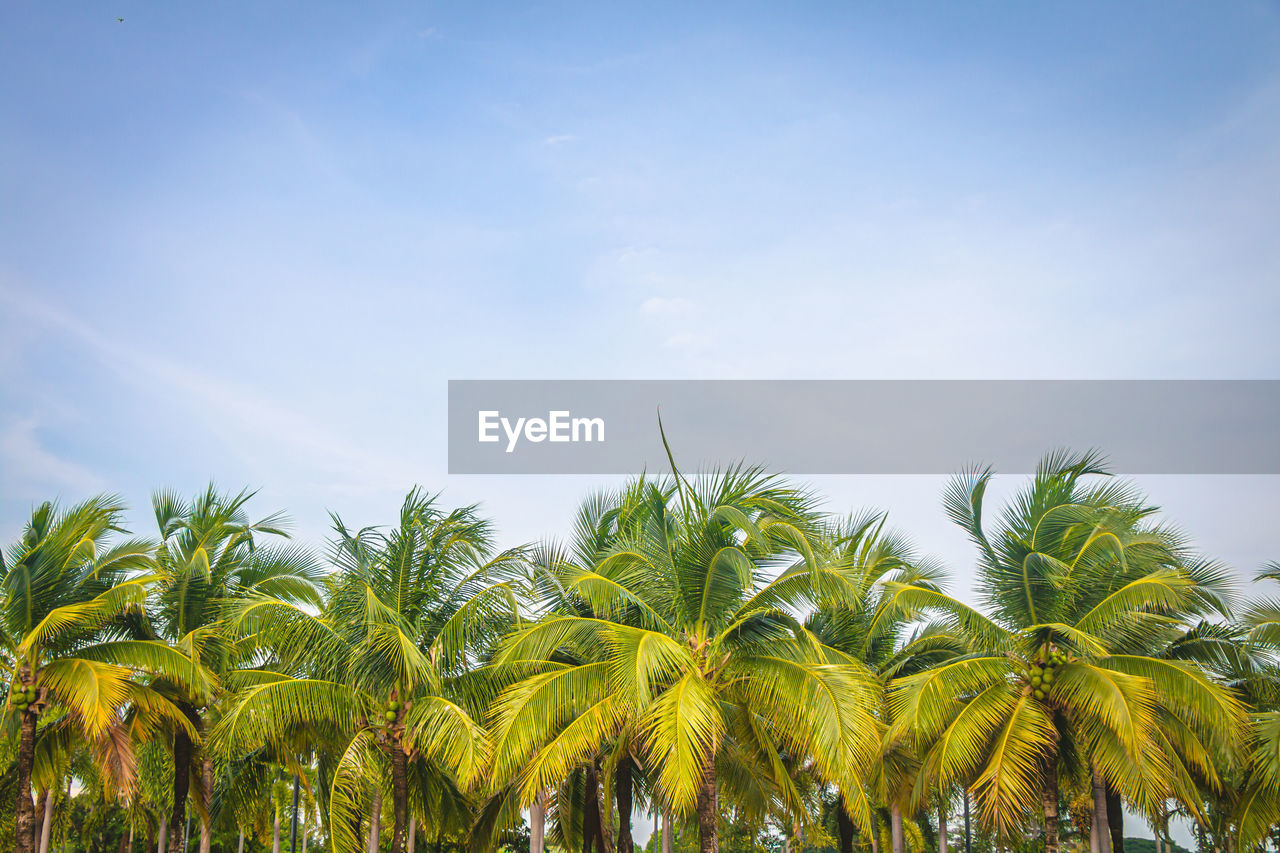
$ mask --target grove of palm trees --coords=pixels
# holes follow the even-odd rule
[[[0,559],[4,727],[0,750],[0,849],[29,853],[529,851],[571,853],[806,851],[905,853],[1092,851],[1138,850],[1183,851],[1188,827],[1198,851],[1280,851],[1280,598],[1266,598],[1264,582],[1280,580],[1280,565],[1229,568],[1197,550],[1194,533],[1171,525],[1152,496],[1112,474],[1096,453],[1051,452],[1008,501],[987,496],[995,471],[974,468],[951,479],[941,508],[972,542],[973,566],[947,567],[921,554],[883,512],[830,508],[802,484],[748,465],[667,477],[643,476],[583,498],[569,536],[503,549],[495,519],[418,487],[409,492],[396,518],[355,530],[335,512],[326,544],[291,539],[289,518],[247,492],[155,493],[149,512],[106,494],[76,504],[39,503]]]

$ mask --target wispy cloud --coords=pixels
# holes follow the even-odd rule
[[[88,494],[104,490],[104,480],[88,468],[51,452],[41,442],[38,435],[38,422],[33,418],[25,418],[9,424],[0,435],[0,455],[5,473],[2,487],[8,497],[27,497],[31,494],[65,490],[80,495]]]
[[[666,338],[663,342],[663,347],[671,349],[685,349],[694,346],[699,339],[691,333],[680,333]]]
[[[197,371],[175,360],[166,359],[129,347],[101,334],[85,322],[48,305],[29,294],[0,285],[0,301],[85,348],[126,381],[156,384],[168,403],[184,407],[194,415],[193,422],[200,423],[220,437],[234,453],[245,458],[260,458],[268,453],[298,463],[314,473],[328,475],[335,490],[399,488],[403,481],[404,462],[339,438],[313,420],[234,383]],[[66,478],[75,474],[74,466],[58,465],[55,458],[40,457],[45,468]],[[21,430],[7,438],[16,452],[26,446]]]
[[[689,300],[682,297],[651,297],[641,302],[641,311],[647,314],[674,314],[687,312],[693,308],[694,304]]]

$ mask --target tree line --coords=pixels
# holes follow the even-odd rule
[[[986,497],[994,471],[976,468],[953,478],[942,496],[946,513],[973,541],[977,608],[948,589],[948,574],[877,512],[833,516],[805,487],[746,464],[690,475],[642,476],[582,500],[568,538],[503,549],[478,506],[449,507],[439,495],[414,488],[390,525],[354,529],[336,514],[323,550],[292,542],[284,515],[251,516],[251,492],[155,493],[147,533],[129,533],[123,501],[104,495],[70,506],[42,503],[0,558],[4,720],[1,845],[20,852],[332,849],[336,853],[511,850],[634,853],[636,821],[660,815],[647,850],[678,851],[1124,851],[1124,820],[1145,820],[1168,853],[1170,821],[1189,819],[1201,850],[1280,851],[1280,602],[1234,588],[1228,568],[1201,553],[1134,484],[1110,475],[1097,453],[1053,452],[1001,507]],[[1275,563],[1259,579],[1280,580]]]

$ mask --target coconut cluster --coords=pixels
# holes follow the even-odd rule
[[[384,719],[388,724],[393,723],[397,720],[399,711],[401,706],[399,702],[395,700],[390,700],[387,705],[384,714]]]
[[[1068,661],[1066,654],[1055,649],[1050,651],[1042,658],[1035,661],[1024,670],[1024,676],[1029,683],[1036,699],[1042,700],[1046,697],[1048,689],[1055,679],[1057,670]]]
[[[9,694],[9,702],[15,709],[21,712],[27,711],[31,705],[37,701],[38,697],[38,689],[33,685],[14,685]]]

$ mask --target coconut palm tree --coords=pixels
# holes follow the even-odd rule
[[[947,512],[970,536],[979,552],[978,583],[991,618],[933,590],[903,584],[895,594],[901,603],[944,611],[984,649],[895,682],[889,699],[898,732],[915,737],[928,769],[940,785],[972,780],[981,816],[994,830],[1011,837],[1030,811],[1042,813],[1045,853],[1057,852],[1060,773],[1097,774],[1132,801],[1151,806],[1177,794],[1168,757],[1179,750],[1160,723],[1163,715],[1176,719],[1188,737],[1219,752],[1237,746],[1244,717],[1242,703],[1195,665],[1127,651],[1166,625],[1215,608],[1226,610],[1223,573],[1208,564],[1192,562],[1178,534],[1153,522],[1155,511],[1130,485],[1109,478],[1096,454],[1056,453],[1042,460],[1031,483],[1010,501],[993,533],[986,530],[986,491],[993,474],[990,469],[975,470],[952,481],[945,498]]]
[[[662,507],[669,494],[669,484],[641,476],[620,490],[603,490],[591,494],[579,505],[571,537],[565,543],[545,542],[530,551],[528,583],[524,598],[530,614],[545,618],[564,616],[596,618],[591,599],[580,591],[581,585],[592,585],[597,565],[611,554],[623,537],[632,534],[642,525],[652,507]],[[576,825],[555,830],[562,837],[576,837],[584,824],[592,836],[584,844],[603,843],[606,832],[612,828],[608,806],[616,802],[618,837],[612,846],[621,853],[630,853],[634,848],[631,823],[637,794],[647,789],[646,780],[632,754],[633,726],[626,724],[590,761],[579,780],[582,788],[563,802],[553,803],[554,788],[528,804],[532,825],[541,825],[542,832],[530,834],[533,853],[542,853],[547,807],[553,805],[556,818]],[[487,805],[477,830],[491,838],[519,816],[522,807],[512,778],[494,778],[491,796],[501,801]],[[515,664],[506,661],[477,668],[469,678],[483,690],[482,706],[494,711],[496,697],[502,690],[532,672],[528,661]],[[560,662],[580,665],[589,662],[587,658],[571,656],[576,652],[599,659],[598,650],[561,648]],[[600,809],[600,793],[603,786],[605,810]]]
[[[139,672],[156,673],[195,690],[204,681],[188,660],[162,643],[124,638],[124,620],[140,617],[145,603],[152,544],[140,539],[120,539],[124,507],[118,497],[98,496],[63,510],[48,502],[35,508],[22,534],[0,557],[0,638],[9,679],[7,717],[18,728],[16,833],[15,848],[19,853],[32,853],[37,842],[31,789],[31,774],[42,717],[48,717],[45,728],[67,729],[90,748],[116,787],[128,787],[133,782],[133,759],[121,712],[129,704],[146,710],[145,719],[186,729],[186,722],[177,708],[137,679]]]
[[[254,493],[222,494],[212,484],[189,502],[170,490],[155,493],[152,506],[161,542],[155,552],[155,579],[150,597],[151,631],[205,672],[207,688],[196,693],[161,678],[152,684],[180,707],[198,734],[204,732],[219,700],[221,682],[240,665],[229,618],[243,601],[265,596],[311,606],[319,606],[320,563],[304,548],[285,544],[287,523],[281,512],[253,521],[245,509]],[[193,785],[199,794],[196,806],[200,828],[200,853],[209,853],[212,832],[213,758],[198,740],[190,738],[185,727],[175,728],[170,735],[175,769],[169,821],[169,849],[176,850],[181,844],[189,792]]]
[[[799,803],[783,753],[804,754],[822,779],[852,784],[853,768],[867,766],[877,750],[875,678],[855,662],[836,661],[795,614],[838,585],[836,575],[816,559],[812,547],[818,517],[809,495],[758,469],[735,466],[691,482],[677,475],[675,490],[665,490],[635,530],[627,531],[603,558],[570,572],[563,580],[590,605],[592,615],[553,614],[518,632],[502,646],[495,660],[537,670],[502,693],[495,710],[495,775],[517,780],[520,801],[526,805],[591,761],[629,725],[635,733],[629,751],[650,773],[657,803],[680,816],[697,815],[701,852],[717,852],[721,785],[750,761],[752,778],[767,780],[784,803]]]
[[[406,497],[395,528],[351,530],[335,515],[335,537],[330,555],[337,571],[329,582],[326,609],[318,615],[277,599],[265,597],[244,606],[235,621],[260,651],[274,655],[267,666],[238,676],[246,686],[219,726],[218,739],[228,754],[238,754],[247,746],[283,742],[311,731],[341,745],[328,796],[330,834],[335,851],[354,851],[361,845],[356,828],[371,785],[375,802],[385,790],[392,804],[392,852],[403,853],[406,845],[412,781],[431,780],[443,774],[465,787],[476,784],[488,758],[488,734],[465,708],[454,681],[469,666],[471,649],[493,642],[518,616],[515,584],[507,578],[523,560],[522,549],[494,553],[492,525],[471,506],[448,510],[439,507],[437,496],[415,489]]]
[[[1134,639],[1118,641],[1112,651],[1144,654],[1198,667],[1213,679],[1230,689],[1251,708],[1259,708],[1274,681],[1274,655],[1260,643],[1250,640],[1248,628],[1236,622],[1203,620],[1188,626],[1172,622],[1162,627],[1154,626],[1136,644]],[[1178,803],[1176,810],[1203,824],[1230,821],[1237,810],[1235,804],[1242,784],[1246,755],[1241,750],[1223,750],[1224,743],[1204,743],[1175,714],[1164,708],[1157,708],[1156,723],[1162,734],[1147,750],[1164,750],[1161,759],[1168,766],[1168,783]],[[1095,774],[1089,782],[1092,824],[1098,831],[1097,840],[1090,843],[1098,849],[1124,853],[1124,806],[1122,792]],[[1170,810],[1168,803],[1129,801],[1130,808],[1145,816],[1152,827],[1166,826]]]
[[[48,853],[59,796],[65,788],[75,763],[83,763],[85,750],[69,726],[61,725],[51,725],[47,722],[37,732],[36,755],[31,774],[31,780],[37,793],[36,804],[38,831],[38,853]],[[109,788],[114,780],[108,779],[107,784]]]
[[[1251,720],[1247,770],[1234,811],[1235,836],[1231,841],[1236,850],[1250,850],[1275,839],[1280,822],[1280,711],[1268,711],[1256,714]]]
[[[843,586],[834,597],[819,602],[805,625],[824,645],[874,671],[881,682],[932,666],[965,651],[963,640],[941,625],[919,626],[920,613],[900,604],[890,583],[937,590],[944,573],[939,564],[918,558],[909,542],[898,532],[886,529],[887,516],[878,512],[867,512],[838,521],[822,535],[821,550]],[[913,790],[914,774],[904,772],[911,762],[901,762],[900,746],[887,744],[870,777],[878,781],[879,802],[891,811],[897,844],[902,844],[902,809],[921,796]],[[841,853],[852,852],[854,825],[841,792],[837,804],[837,823]]]
[[[138,784],[128,806],[131,826],[136,834],[145,840],[143,850],[154,851],[157,847],[158,836],[167,836],[168,819],[171,812],[171,800],[173,789],[173,763],[169,744],[154,740],[142,744],[138,749]]]
[[[1208,790],[1216,815],[1229,815],[1233,832],[1216,832],[1224,845],[1247,851],[1270,839],[1276,843],[1280,816],[1280,600],[1272,596],[1260,596],[1244,608],[1237,623],[1205,625],[1196,632],[1193,643],[1185,642],[1178,648],[1181,653],[1204,663],[1235,689],[1249,705],[1251,712],[1246,746],[1240,762],[1234,762],[1232,783],[1223,790]],[[1271,563],[1255,578],[1260,583],[1280,581],[1280,563]],[[1229,755],[1223,763],[1231,764]]]

